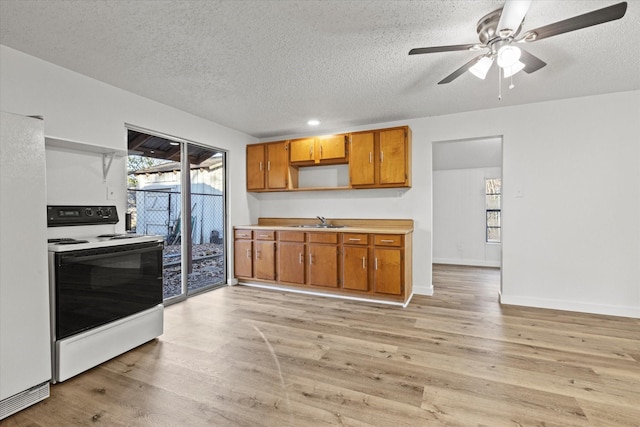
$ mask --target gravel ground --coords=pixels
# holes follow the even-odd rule
[[[191,291],[210,285],[220,284],[225,281],[224,272],[224,254],[223,245],[209,244],[202,244],[200,245],[194,245],[192,250],[193,264],[193,271],[190,277],[188,288]],[[179,295],[181,291],[180,245],[166,245],[164,251],[164,261],[165,265],[163,277],[164,287],[164,298]]]

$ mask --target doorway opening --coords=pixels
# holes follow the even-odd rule
[[[453,271],[462,266],[492,269],[499,276],[502,263],[502,158],[502,136],[446,141],[440,141],[432,143],[432,176],[433,264],[437,264],[439,270],[450,268]]]
[[[163,295],[165,304],[180,301],[191,295],[225,285],[227,281],[226,230],[226,151],[127,125],[128,143],[127,180],[127,227],[129,231],[138,234],[151,234],[163,236],[165,243],[163,254]]]

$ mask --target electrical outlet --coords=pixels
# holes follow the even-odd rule
[[[107,200],[115,200],[115,190],[111,187],[107,187]]]

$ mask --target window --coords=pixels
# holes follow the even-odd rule
[[[491,178],[485,180],[485,199],[486,221],[486,243],[501,243],[501,178]]]

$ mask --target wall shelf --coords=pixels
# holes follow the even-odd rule
[[[98,154],[102,155],[103,179],[106,182],[114,157],[123,157],[127,155],[127,150],[120,150],[109,147],[105,147],[87,143],[65,139],[49,136],[45,136],[45,147],[59,148],[76,151],[90,153]]]

